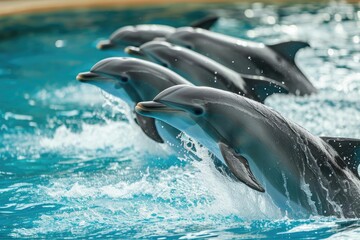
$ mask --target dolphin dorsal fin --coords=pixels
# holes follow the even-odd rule
[[[306,47],[310,47],[310,46],[307,42],[297,41],[287,41],[289,42],[284,42],[272,45],[268,45],[269,49],[270,48],[285,58],[292,63],[295,64],[295,56],[298,51],[299,50]]]
[[[136,122],[145,134],[150,138],[155,141],[159,143],[164,143],[164,141],[160,136],[157,130],[155,123],[155,119],[139,115],[140,114],[135,113],[136,117]]]
[[[323,140],[333,147],[333,149],[337,151],[337,152],[343,159],[345,163],[348,167],[356,176],[360,178],[358,170],[358,168],[360,164],[360,139],[342,138],[325,137],[321,137],[322,141]]]
[[[197,21],[193,22],[190,26],[194,28],[200,28],[208,30],[216,23],[219,18],[218,16],[212,15],[211,15]]]
[[[231,171],[235,176],[238,179],[245,184],[251,188],[260,192],[265,192],[264,188],[260,185],[254,176],[250,169],[250,167],[247,160],[242,156],[237,154],[234,150],[224,143],[219,143],[219,147],[221,151],[221,153],[226,163]]]
[[[263,103],[267,97],[273,94],[277,93],[281,93],[288,94],[289,92],[287,88],[283,85],[280,83],[270,79],[259,76],[243,75],[241,75],[242,79],[246,82],[246,84],[255,97],[257,101]]]

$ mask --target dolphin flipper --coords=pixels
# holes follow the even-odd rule
[[[360,164],[360,139],[342,138],[325,137],[321,137],[322,141],[323,140],[331,146],[332,146],[343,159],[345,163],[348,167],[356,176],[360,178],[358,170],[358,168]]]
[[[226,163],[229,167],[231,171],[240,181],[244,183],[251,188],[260,192],[265,192],[264,188],[258,183],[250,169],[248,162],[245,158],[240,155],[236,154],[234,150],[230,148],[226,144],[221,142],[220,144],[219,142],[219,147],[221,151],[221,153]]]
[[[153,140],[159,143],[164,143],[164,141],[160,136],[157,130],[155,123],[155,120],[156,119],[143,116],[140,115],[136,113],[136,122],[146,135],[152,139]]]
[[[219,18],[218,16],[208,16],[204,18],[192,23],[190,26],[194,28],[200,28],[208,30],[216,23]]]
[[[290,41],[288,42],[284,42],[272,45],[268,45],[269,49],[270,48],[285,58],[292,63],[295,64],[295,56],[298,51],[299,50],[306,47],[310,47],[310,46],[307,42],[297,41]]]
[[[283,93],[288,94],[289,92],[287,88],[283,85],[273,80],[259,76],[243,75],[241,75],[242,79],[246,82],[249,90],[253,92],[256,97],[258,101],[263,103],[267,97],[275,93]]]

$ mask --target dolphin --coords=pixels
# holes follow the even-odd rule
[[[236,93],[249,98],[263,103],[266,98],[272,94],[277,93],[288,93],[288,92],[285,86],[273,80],[258,76],[248,76],[242,75],[226,67],[207,57],[186,48],[174,45],[168,42],[161,40],[155,40],[141,45],[139,48],[134,46],[128,47],[125,50],[128,54],[138,56],[143,56],[150,60],[166,67],[181,75],[191,82],[195,85],[212,87]]]
[[[298,50],[310,45],[304,42],[298,41],[283,42],[275,45],[266,45],[262,43],[258,43],[244,40],[213,32],[202,29],[196,29],[189,27],[183,27],[178,29],[172,34],[165,37],[169,42],[189,48],[206,56],[237,72],[248,75],[258,75],[266,77],[282,83],[288,88],[289,92],[298,95],[308,95],[316,92],[315,88],[307,78],[295,64],[295,56]]]
[[[89,72],[79,73],[76,78],[81,82],[88,83],[96,86],[108,93],[122,100],[133,110],[137,102],[151,100],[159,93],[168,87],[180,84],[186,84],[191,85],[191,83],[175,73],[166,68],[148,61],[132,58],[116,57],[112,57],[100,61],[93,66]],[[160,121],[144,117],[135,113],[135,118],[137,123],[144,133],[153,140],[160,143],[164,143],[165,141],[171,145],[176,143],[179,146],[177,137],[181,132]]]
[[[360,217],[360,181],[357,169],[360,162],[360,139],[346,139],[327,137],[316,137],[298,125],[285,118],[275,111],[264,105],[252,100],[230,92],[206,87],[184,86],[174,86],[163,91],[151,101],[137,103],[136,112],[145,116],[155,118],[165,122],[179,129],[205,146],[218,158],[223,161],[237,178],[251,188],[260,192],[266,192],[278,206],[290,215],[297,216],[320,215],[344,217]]]
[[[139,46],[142,44],[152,40],[156,38],[161,38],[171,34],[175,32],[176,28],[169,26],[157,24],[140,24],[142,25],[128,26],[122,27],[118,29],[112,33],[109,39],[100,41],[97,45],[97,48],[103,50],[116,48],[125,45],[125,46],[130,44],[135,46]],[[218,16],[208,16],[191,24],[191,27],[198,28],[203,28],[208,29],[215,24],[218,19]]]

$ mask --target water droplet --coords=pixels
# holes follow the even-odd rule
[[[276,18],[273,16],[268,16],[266,19],[267,23],[270,24],[275,24],[276,22]]]
[[[339,22],[342,21],[342,16],[339,14],[335,14],[334,17],[335,21]]]
[[[58,48],[61,48],[65,46],[65,41],[63,40],[58,40],[55,42],[55,46]]]
[[[254,16],[254,11],[250,9],[246,9],[244,12],[244,15],[249,18],[255,17]]]
[[[354,36],[352,39],[353,42],[356,43],[360,43],[360,37],[358,36]]]

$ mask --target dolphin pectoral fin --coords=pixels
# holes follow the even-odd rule
[[[163,139],[160,136],[157,130],[155,123],[155,119],[143,116],[140,116],[142,115],[136,113],[136,122],[145,134],[153,140],[159,143],[164,143]]]
[[[254,176],[250,169],[250,167],[247,160],[242,156],[235,153],[235,151],[225,144],[223,143],[219,143],[219,147],[221,151],[221,153],[226,163],[231,171],[240,181],[244,183],[251,188],[260,192],[265,192],[264,188],[260,185]]]
[[[194,28],[200,28],[208,30],[216,23],[219,17],[217,16],[208,16],[204,18],[197,21],[193,22],[190,26]]]
[[[243,75],[241,75],[242,79],[246,82],[246,84],[255,97],[255,100],[259,100],[258,101],[263,103],[267,97],[273,94],[277,93],[281,93],[288,94],[289,92],[287,88],[283,85],[273,80],[259,76]]]
[[[341,157],[344,161],[346,165],[356,176],[360,178],[359,171],[358,173],[358,168],[360,164],[360,139],[341,138],[327,137],[321,137],[322,141],[323,140],[331,146]]]
[[[284,42],[272,45],[268,45],[269,49],[270,48],[285,58],[292,63],[295,64],[295,56],[298,51],[299,50],[306,47],[310,47],[310,46],[307,42],[297,41],[290,41],[288,42]]]

